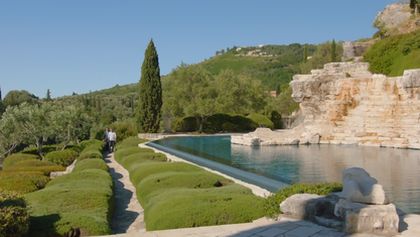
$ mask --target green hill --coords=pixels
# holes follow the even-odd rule
[[[364,57],[365,61],[369,62],[371,72],[380,73],[390,76],[398,76],[402,75],[404,70],[409,69],[420,68],[420,30],[412,33],[401,35],[393,36],[382,39],[377,42],[365,53]]]

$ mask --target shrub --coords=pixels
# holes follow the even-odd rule
[[[117,149],[116,153],[115,151],[115,158],[119,161],[125,157],[131,155],[131,154],[142,153],[153,153],[155,152],[151,149],[144,148],[140,148],[136,146],[132,147],[124,147],[120,149]]]
[[[45,185],[51,180],[41,172],[36,172],[32,171],[28,172],[3,171],[2,171],[0,173],[0,190],[11,191],[21,194],[32,192],[45,187]]]
[[[146,142],[148,140],[140,139],[135,136],[131,137],[130,137],[126,139],[125,139],[118,143],[117,148],[118,149],[120,149],[132,147],[137,147],[138,145],[138,144]]]
[[[73,171],[74,172],[78,172],[90,169],[98,169],[106,171],[108,171],[108,167],[103,159],[86,159],[86,160],[82,160],[76,163],[76,165]]]
[[[140,152],[139,153],[135,153],[127,156],[121,157],[123,158],[117,161],[122,164],[125,167],[130,167],[130,169],[134,169],[134,165],[149,161],[158,161],[162,162],[167,161],[167,159],[165,155],[160,153],[156,153],[148,152],[144,153]]]
[[[196,117],[184,117],[186,118],[177,119],[173,125],[173,130],[177,132],[191,132],[198,131],[199,129],[199,122],[198,122]]]
[[[79,156],[78,158],[79,162],[80,160],[89,159],[102,159],[103,157],[102,153],[100,151],[94,150],[87,150],[83,151]]]
[[[49,176],[51,172],[58,171],[63,171],[66,169],[62,166],[56,165],[53,163],[47,161],[43,161],[34,159],[27,159],[29,160],[24,160],[16,163],[11,166],[4,167],[5,172],[6,171],[13,171],[17,172],[28,171],[37,171]]]
[[[145,207],[145,218],[147,230],[158,230],[179,228],[205,226],[249,222],[264,216],[263,204],[264,206],[264,199],[253,195],[249,190],[238,185],[230,185],[222,188],[198,189],[172,189],[157,196],[151,199]]]
[[[203,170],[202,171],[190,172],[166,172],[150,175],[137,184],[137,196],[141,204],[145,205],[150,197],[158,194],[162,192],[166,192],[168,189],[179,188],[202,189],[208,188],[219,187],[233,182],[218,175],[213,174]]]
[[[274,128],[274,124],[273,123],[270,119],[265,116],[260,114],[253,113],[247,116],[247,117],[256,123],[260,127],[264,127],[272,129]]]
[[[113,205],[112,193],[113,185],[112,180],[108,172],[98,169],[86,169],[63,176],[58,177],[50,182],[45,188],[36,192],[30,193],[25,196],[31,211],[31,219],[30,236],[61,236],[68,232],[71,228],[80,228],[83,235],[107,235],[111,233],[109,222]],[[90,159],[82,162],[91,162]]]
[[[19,237],[24,235],[27,233],[29,226],[29,215],[26,208],[26,204],[24,200],[19,196],[15,194],[8,192],[0,191],[0,237]]]
[[[80,147],[83,147],[83,149],[78,158],[79,162],[80,160],[89,159],[102,159],[103,157],[102,153],[104,146],[104,142],[97,140],[89,140],[85,142],[81,142]]]
[[[267,198],[265,205],[266,215],[272,217],[277,217],[280,212],[279,204],[286,199],[291,196],[295,194],[304,193],[316,194],[321,195],[327,195],[333,192],[338,192],[342,190],[342,185],[338,183],[323,183],[319,184],[295,184],[287,187],[281,190],[275,194]]]
[[[136,136],[138,134],[138,130],[136,121],[134,120],[125,120],[123,121],[119,121],[112,123],[110,127],[115,131],[118,137],[118,140],[123,140],[127,138],[132,136]]]
[[[6,158],[3,163],[3,169],[6,169],[22,161],[31,160],[38,160],[39,157],[36,155],[29,154],[15,153],[17,154],[13,154],[7,157]]]
[[[79,153],[72,149],[66,149],[62,151],[55,151],[48,153],[45,157],[46,160],[59,165],[64,166],[68,166],[77,158],[78,154]]]
[[[255,122],[248,118],[240,115],[219,114],[215,114],[208,117],[206,121],[203,125],[203,131],[207,133],[228,132],[246,132],[254,130],[259,126]],[[199,121],[194,117],[187,117],[177,121],[174,125],[174,130],[178,132],[193,132],[199,130]]]
[[[42,152],[44,155],[49,153],[50,152],[57,150],[57,145],[46,145],[42,146]],[[30,146],[26,148],[21,152],[25,154],[29,154],[38,155],[38,148],[34,146]]]
[[[402,75],[404,70],[418,68],[420,67],[420,29],[418,31],[408,34],[393,36],[377,41],[372,47],[368,49],[364,56],[365,60],[370,63],[370,70],[375,73],[381,73],[390,76],[398,76]]]
[[[88,147],[94,145],[96,145],[98,147],[103,147],[103,142],[99,140],[95,139],[90,139],[92,140],[87,140],[83,141],[79,144],[79,148],[80,147],[82,151]]]
[[[167,162],[164,163],[160,162],[150,162],[142,164],[141,166],[135,166],[133,163],[131,167],[127,167],[130,173],[130,178],[134,185],[139,184],[142,180],[150,175],[157,174],[165,172],[191,172],[202,171],[202,169],[198,167],[184,163],[178,162],[169,163]]]

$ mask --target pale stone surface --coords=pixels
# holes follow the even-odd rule
[[[285,145],[293,143],[316,143],[318,139],[308,139],[319,135],[319,143],[326,144],[357,144],[361,145],[404,148],[420,148],[420,134],[417,129],[420,117],[420,69],[408,70],[400,77],[387,77],[383,75],[371,74],[368,63],[359,62],[327,63],[322,70],[314,70],[308,75],[295,75],[290,85],[293,91],[292,98],[300,104],[300,108],[303,119],[301,123],[291,130],[280,132],[250,133],[261,140],[260,145]],[[237,143],[241,144],[238,137]]]
[[[71,163],[68,167],[67,166],[65,171],[63,171],[51,172],[50,174],[50,178],[53,179],[57,177],[62,176],[68,174],[72,172],[77,162],[77,159],[73,161],[72,164]]]
[[[414,31],[419,28],[416,24],[416,20],[411,13],[411,9],[410,9],[408,4],[402,4],[394,3],[396,4],[391,4],[386,7],[384,11],[380,12],[376,18],[375,25],[383,30],[386,35],[391,35],[404,34]]]
[[[382,185],[378,184],[377,180],[369,175],[364,169],[356,167],[351,168],[343,170],[343,191],[339,195],[349,201],[353,202],[371,204],[388,204],[389,202]]]
[[[399,218],[396,211],[395,205],[391,204],[388,205],[367,205],[359,209],[350,209],[346,210],[345,221],[345,231],[348,233],[370,233],[391,236],[398,234]]]
[[[312,200],[317,199],[324,197],[319,195],[313,194],[294,194],[288,198],[283,201],[280,205],[280,210],[286,215],[296,218],[304,218],[308,215],[307,211],[307,207]]]

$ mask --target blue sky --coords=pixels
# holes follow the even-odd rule
[[[213,55],[215,51],[226,47],[265,44],[318,43],[333,39],[340,40],[352,40],[369,37],[375,32],[372,23],[377,13],[394,0],[361,0],[343,1],[323,0],[317,1],[309,0],[291,1],[269,0],[165,0],[144,1],[140,0],[74,0],[68,1],[46,0],[0,0],[0,84],[4,96],[11,89],[25,89],[43,98],[48,88],[52,91],[53,96],[69,95],[73,92],[80,93],[131,83],[138,82],[145,48],[150,38],[154,39],[159,55],[162,75],[168,73],[182,62],[187,63],[196,63]]]

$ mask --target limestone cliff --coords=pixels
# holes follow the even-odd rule
[[[232,142],[242,144],[266,145],[308,143],[354,144],[406,148],[420,148],[420,69],[414,70],[406,70],[402,77],[390,77],[374,74],[368,71],[368,64],[360,62],[347,62],[343,63],[334,63],[326,64],[323,69],[313,71],[308,75],[295,75],[290,84],[293,90],[292,98],[300,104],[300,108],[304,118],[302,123],[292,130],[279,133],[266,130],[248,134],[244,136],[232,138]]]

